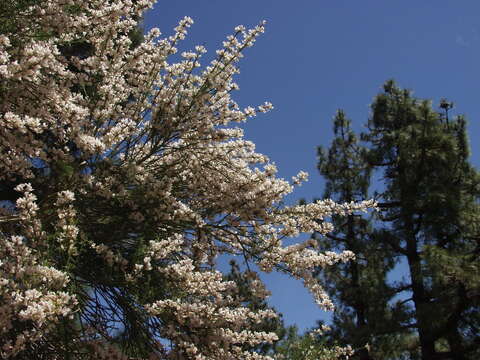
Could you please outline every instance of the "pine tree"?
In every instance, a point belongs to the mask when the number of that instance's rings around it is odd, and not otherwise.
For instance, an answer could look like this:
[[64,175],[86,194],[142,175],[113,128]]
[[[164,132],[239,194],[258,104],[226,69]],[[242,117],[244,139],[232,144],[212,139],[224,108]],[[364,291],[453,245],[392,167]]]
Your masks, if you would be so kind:
[[412,297],[406,300],[411,308],[412,316],[409,325],[417,331],[421,360],[446,359],[462,360],[478,358],[478,285],[472,284],[473,274],[478,272],[478,227],[480,213],[477,202],[479,191],[479,177],[468,161],[469,154],[465,117],[459,116],[453,119],[449,118],[450,103],[442,99],[441,108],[444,112],[433,111],[430,101],[416,99],[409,91],[398,88],[392,80],[384,84],[384,92],[377,96],[372,106],[372,115],[368,123],[369,132],[362,136],[370,145],[368,160],[371,166],[383,170],[384,189],[379,195],[383,231],[389,235],[382,238],[396,255],[406,260],[411,281],[408,287]]
[[[336,301],[337,310],[334,315],[330,337],[344,345],[350,344],[357,350],[355,358],[363,360],[396,358],[399,350],[399,336],[403,339],[408,338],[408,329],[403,329],[400,320],[405,317],[405,312],[401,305],[393,307],[389,304],[398,290],[387,282],[387,274],[394,268],[395,260],[391,250],[381,243],[381,233],[375,232],[372,225],[372,220],[360,215],[351,215],[347,217],[334,217],[335,231],[327,236],[328,241],[318,241],[323,250],[350,250],[356,254],[356,261],[345,264],[340,264],[318,272],[318,276],[324,277],[330,285],[329,293]],[[351,122],[340,109],[334,119],[334,139],[329,149],[318,147],[318,169],[326,180],[324,197],[340,202],[355,202],[368,198],[368,190],[371,179],[371,170],[365,159],[365,148],[359,144],[359,140],[351,128]]]
[[[469,162],[469,149],[465,117],[451,117],[452,103],[442,98],[439,111],[433,110],[431,102],[413,97],[410,91],[399,89],[393,81],[388,81],[373,103],[367,132],[360,136],[366,143],[362,148],[342,110],[334,118],[334,139],[329,149],[319,148],[319,170],[326,180],[326,190],[324,196],[340,202],[358,201],[372,196],[378,200],[379,211],[369,219],[352,214],[345,219],[334,217],[335,230],[321,246],[325,250],[349,249],[357,254],[356,263],[340,264],[317,272],[317,276],[328,280],[328,291],[335,301],[337,309],[329,336],[330,342],[353,345],[357,351],[354,356],[359,359],[373,359],[472,360],[478,358],[480,345],[479,283],[480,224],[479,191],[479,176]],[[388,281],[388,273],[400,262],[406,265],[409,279],[398,282]],[[371,176],[377,180],[370,183]]]

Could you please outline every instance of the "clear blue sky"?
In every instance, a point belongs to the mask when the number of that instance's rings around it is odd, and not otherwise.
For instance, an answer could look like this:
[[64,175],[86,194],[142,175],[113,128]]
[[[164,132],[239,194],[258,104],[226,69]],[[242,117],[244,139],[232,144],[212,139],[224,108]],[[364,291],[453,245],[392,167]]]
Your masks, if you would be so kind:
[[[297,190],[289,199],[295,201],[302,197],[310,200],[323,194],[323,184],[316,170],[316,145],[329,145],[331,138],[331,120],[337,108],[343,108],[354,123],[356,129],[361,130],[369,115],[369,105],[385,80],[394,78],[400,86],[412,89],[417,97],[433,99],[435,104],[443,96],[456,103],[456,113],[467,114],[474,164],[480,165],[480,146],[477,138],[480,133],[480,0],[407,0],[403,1],[359,0],[235,0],[159,0],[154,9],[146,14],[145,28],[158,27],[166,35],[170,35],[178,20],[184,16],[191,16],[195,22],[180,50],[188,50],[199,44],[205,45],[212,55],[236,25],[255,26],[260,20],[267,19],[267,31],[248,52],[240,65],[241,73],[236,80],[241,89],[233,96],[241,106],[257,105],[270,100],[276,109],[267,114],[253,119],[245,125],[246,138],[255,142],[258,151],[267,155],[278,165],[280,177],[289,178],[301,170],[310,172],[310,181]],[[300,284],[283,276],[273,274],[264,278],[272,294],[270,302],[283,314],[287,324],[297,323],[302,330],[315,325],[315,320],[326,317],[314,304],[311,298]]]

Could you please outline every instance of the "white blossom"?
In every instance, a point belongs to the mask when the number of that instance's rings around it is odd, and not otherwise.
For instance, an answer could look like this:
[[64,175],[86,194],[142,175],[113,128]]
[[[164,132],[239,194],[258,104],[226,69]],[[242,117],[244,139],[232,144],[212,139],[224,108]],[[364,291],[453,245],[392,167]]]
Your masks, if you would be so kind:
[[[210,64],[199,70],[203,46],[181,52],[181,61],[172,60],[193,21],[189,16],[181,20],[170,37],[160,38],[160,31],[153,28],[136,48],[128,36],[142,13],[153,5],[153,0],[86,1],[74,0],[44,0],[17,12],[19,32],[0,35],[0,122],[0,181],[11,186],[12,195],[19,196],[0,215],[0,358],[12,358],[24,351],[47,349],[52,359],[59,359],[66,343],[81,349],[89,348],[97,359],[123,359],[127,356],[109,342],[112,313],[124,305],[115,294],[123,291],[132,311],[138,311],[146,321],[142,326],[152,335],[151,358],[214,359],[269,359],[244,349],[244,345],[252,346],[277,340],[275,334],[252,330],[254,324],[276,315],[270,311],[251,311],[235,300],[236,284],[224,280],[215,263],[219,255],[241,256],[257,263],[265,272],[279,267],[304,283],[320,306],[330,309],[334,306],[317,280],[312,277],[311,269],[353,259],[353,253],[318,253],[311,241],[284,247],[283,239],[314,231],[324,235],[333,229],[327,218],[335,214],[348,214],[375,206],[371,201],[355,204],[337,204],[329,200],[289,207],[282,205],[284,197],[293,191],[293,184],[276,177],[277,168],[266,156],[255,152],[255,147],[234,124],[274,108],[270,102],[241,110],[231,95],[239,87],[233,80],[244,49],[253,45],[264,29],[264,21],[251,30],[239,25]],[[53,351],[50,344],[58,340],[57,324],[70,322],[72,338]],[[252,283],[252,290],[259,298],[269,295],[257,277]],[[303,171],[293,178],[294,185],[306,180],[308,175]],[[172,346],[166,347],[153,338],[169,339]],[[73,52],[75,43],[85,46],[79,53]],[[107,301],[118,302],[108,309]],[[156,285],[157,292],[147,288]]]

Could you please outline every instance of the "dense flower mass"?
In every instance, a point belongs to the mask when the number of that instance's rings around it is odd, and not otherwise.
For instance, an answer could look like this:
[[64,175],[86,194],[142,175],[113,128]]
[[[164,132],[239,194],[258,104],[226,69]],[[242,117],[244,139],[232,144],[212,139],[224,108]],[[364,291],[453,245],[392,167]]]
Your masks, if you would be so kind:
[[[264,30],[263,22],[249,31],[240,25],[217,52],[215,60],[202,69],[199,62],[206,49],[200,46],[181,54],[182,61],[169,61],[193,20],[182,18],[173,35],[161,39],[159,29],[151,29],[138,44],[131,39],[139,18],[154,0],[46,0],[29,2],[15,12],[15,24],[0,34],[0,230],[0,353],[2,358],[74,359],[257,359],[266,358],[248,350],[249,346],[275,340],[275,334],[249,330],[253,323],[276,315],[270,311],[254,312],[235,299],[235,282],[224,281],[214,262],[220,254],[240,255],[266,272],[278,267],[303,280],[320,305],[331,309],[331,302],[311,274],[311,268],[353,259],[353,253],[318,253],[312,241],[285,247],[282,240],[306,232],[328,233],[332,228],[325,219],[334,214],[346,214],[373,206],[372,202],[342,205],[327,201],[289,207],[280,206],[282,198],[292,191],[293,184],[275,177],[276,169],[264,155],[255,153],[253,144],[243,139],[241,129],[232,125],[273,107],[270,103],[241,110],[230,95],[238,86],[232,81],[244,49],[251,46]],[[307,178],[303,171],[291,182],[297,184]],[[259,286],[258,296],[266,296],[263,287]]]

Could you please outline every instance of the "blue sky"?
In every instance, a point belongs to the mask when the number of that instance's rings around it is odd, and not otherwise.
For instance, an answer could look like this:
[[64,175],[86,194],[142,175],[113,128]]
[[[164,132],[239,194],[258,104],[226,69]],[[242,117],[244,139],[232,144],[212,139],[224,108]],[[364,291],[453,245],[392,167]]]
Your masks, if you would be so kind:
[[[309,172],[310,180],[296,191],[288,200],[295,201],[303,197],[310,200],[323,194],[323,183],[316,169],[316,145],[328,146],[331,139],[332,118],[338,108],[343,108],[352,120],[356,129],[361,131],[369,115],[369,105],[386,79],[394,78],[400,86],[412,89],[417,97],[432,99],[436,105],[441,97],[445,97],[454,102],[456,113],[467,114],[473,162],[477,167],[480,163],[480,147],[478,139],[480,132],[480,2],[476,0],[414,0],[396,1],[374,0],[299,0],[295,1],[273,0],[193,0],[171,1],[159,0],[154,9],[145,15],[145,28],[158,27],[166,35],[170,35],[174,26],[184,16],[191,16],[195,22],[187,38],[180,47],[183,52],[198,44],[204,45],[212,55],[236,25],[254,26],[261,20],[267,20],[266,32],[252,49],[248,49],[240,65],[241,73],[236,80],[241,89],[233,96],[241,106],[258,105],[266,101],[272,102],[276,108],[271,112],[253,119],[245,125],[246,138],[256,143],[257,151],[267,155],[278,165],[280,177],[290,178],[301,170]],[[314,304],[310,296],[299,283],[274,273],[265,277],[268,287],[272,292],[270,302],[283,314],[287,324],[297,323],[302,330],[315,325],[315,321],[326,316]]]

